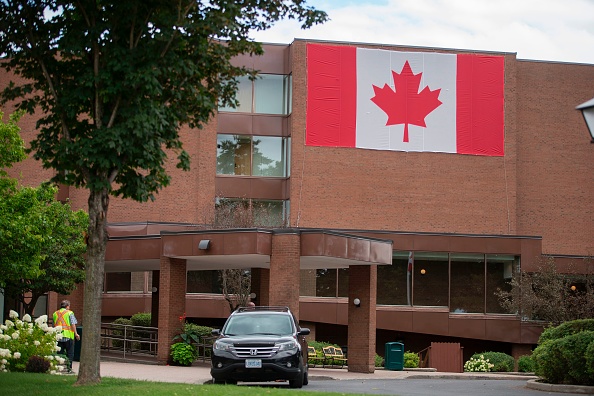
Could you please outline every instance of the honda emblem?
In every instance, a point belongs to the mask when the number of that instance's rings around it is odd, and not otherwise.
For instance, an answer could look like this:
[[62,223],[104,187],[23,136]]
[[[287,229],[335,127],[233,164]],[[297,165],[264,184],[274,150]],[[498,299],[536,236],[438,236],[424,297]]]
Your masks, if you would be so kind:
[[252,356],[256,356],[258,352],[257,349],[250,349],[250,355]]

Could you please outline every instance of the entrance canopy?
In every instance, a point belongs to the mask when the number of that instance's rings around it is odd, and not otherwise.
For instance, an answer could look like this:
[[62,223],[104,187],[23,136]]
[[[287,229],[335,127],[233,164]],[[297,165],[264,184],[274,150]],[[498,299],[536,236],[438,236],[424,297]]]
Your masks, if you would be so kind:
[[296,228],[274,229],[239,229],[207,230],[181,224],[162,224],[160,228],[158,223],[144,224],[127,224],[112,224],[108,228],[110,237],[107,248],[105,267],[106,272],[121,272],[159,270],[160,256],[187,260],[187,270],[215,270],[231,268],[270,268],[270,257],[272,253],[272,236],[280,234],[294,234],[300,236],[300,269],[333,268],[347,268],[354,265],[388,265],[392,263],[392,240],[380,239],[346,234],[324,229],[302,229]]

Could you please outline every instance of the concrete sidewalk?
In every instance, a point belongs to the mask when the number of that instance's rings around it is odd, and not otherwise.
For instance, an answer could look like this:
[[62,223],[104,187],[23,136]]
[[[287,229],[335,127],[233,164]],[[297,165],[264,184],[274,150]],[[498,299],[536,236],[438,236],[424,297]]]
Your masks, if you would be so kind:
[[[204,384],[211,381],[209,363],[196,363],[190,367],[160,365],[111,361],[102,360],[100,364],[100,372],[102,377],[111,377],[150,381],[199,384]],[[328,368],[309,368],[309,381],[321,380],[376,379],[412,379],[433,378],[468,379],[499,379],[528,380],[538,378],[534,376],[513,373],[451,373],[437,372],[431,369],[411,369],[403,371],[395,371],[380,369],[371,374],[350,372],[345,368],[340,369]],[[74,362],[73,369],[77,374],[79,362]]]

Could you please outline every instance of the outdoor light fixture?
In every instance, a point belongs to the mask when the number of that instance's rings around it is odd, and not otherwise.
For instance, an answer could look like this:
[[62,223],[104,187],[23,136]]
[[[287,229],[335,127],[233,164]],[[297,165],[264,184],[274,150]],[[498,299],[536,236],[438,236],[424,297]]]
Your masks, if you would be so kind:
[[594,97],[588,101],[577,106],[576,109],[581,111],[585,121],[588,128],[591,139],[591,143],[594,143]]
[[353,301],[353,303],[355,306],[356,307],[360,307],[361,305],[361,300],[359,298],[355,298]]
[[208,250],[210,247],[211,241],[209,240],[200,240],[199,244],[198,246],[199,250]]
[[420,271],[421,275],[425,275],[426,274],[426,270],[425,269],[421,269]]
[[151,290],[153,292],[151,293],[156,293],[158,290],[158,288],[153,286]]
[[574,291],[578,288],[574,285],[573,285],[569,288],[573,291]]

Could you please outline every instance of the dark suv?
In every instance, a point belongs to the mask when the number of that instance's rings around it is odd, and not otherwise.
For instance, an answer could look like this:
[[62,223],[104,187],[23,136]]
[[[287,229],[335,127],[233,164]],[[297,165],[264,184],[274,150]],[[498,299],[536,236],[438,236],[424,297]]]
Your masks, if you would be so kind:
[[211,368],[211,375],[214,383],[258,382],[282,380],[288,380],[291,388],[300,388],[308,383],[307,342],[304,336],[310,333],[309,329],[300,327],[288,307],[263,307],[240,307],[229,316],[222,330],[215,329],[211,333],[218,337],[213,345],[213,350]]

